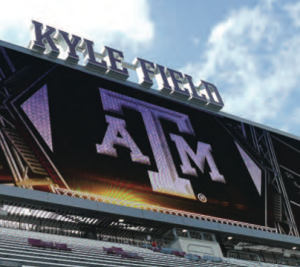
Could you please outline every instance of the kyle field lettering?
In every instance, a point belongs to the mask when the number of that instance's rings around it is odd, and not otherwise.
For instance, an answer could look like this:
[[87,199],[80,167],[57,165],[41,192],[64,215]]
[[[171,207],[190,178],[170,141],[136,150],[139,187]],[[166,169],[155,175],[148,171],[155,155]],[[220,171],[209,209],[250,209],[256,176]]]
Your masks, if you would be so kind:
[[192,80],[191,76],[180,72],[140,58],[135,58],[132,64],[124,63],[124,57],[123,52],[106,46],[105,45],[100,53],[96,53],[93,48],[94,44],[92,41],[79,37],[43,24],[33,20],[31,28],[33,37],[28,47],[37,52],[46,54],[52,57],[57,58],[63,51],[63,59],[72,64],[78,64],[79,60],[78,52],[81,52],[84,59],[84,66],[94,71],[114,77],[123,80],[127,80],[129,76],[127,67],[136,70],[139,80],[139,84],[149,89],[153,86],[153,79],[155,76],[158,86],[158,90],[163,93],[169,95],[216,110],[220,110],[225,106],[216,86],[212,84],[202,80],[195,85]]

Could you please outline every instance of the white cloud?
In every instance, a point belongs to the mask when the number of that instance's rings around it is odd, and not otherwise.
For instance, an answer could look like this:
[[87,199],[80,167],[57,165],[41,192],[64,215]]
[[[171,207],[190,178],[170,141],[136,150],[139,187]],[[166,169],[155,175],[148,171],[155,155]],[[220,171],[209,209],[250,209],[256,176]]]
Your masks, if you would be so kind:
[[299,3],[287,5],[285,8],[288,12],[289,14],[292,18],[294,22],[294,25],[298,27],[300,26],[300,1]]
[[[288,9],[273,5],[274,1],[265,1],[252,8],[245,8],[232,12],[225,21],[221,22],[212,29],[207,45],[207,49],[201,62],[187,65],[183,68],[183,72],[191,74],[194,78],[201,78],[214,83],[218,87],[225,102],[224,111],[259,122],[267,122],[272,125],[278,125],[278,119],[289,106],[290,102],[300,85],[300,36],[298,31],[295,27],[291,30]],[[298,15],[300,10],[300,2],[293,7],[299,7]],[[293,10],[292,6],[288,7]]]
[[133,49],[141,45],[148,45],[153,38],[154,34],[154,27],[149,15],[149,8],[146,0],[128,0],[124,1],[120,0],[90,0],[86,1],[72,0],[54,0],[50,1],[40,0],[10,0],[1,2],[0,30],[0,39],[23,46],[27,46],[30,40],[29,27],[32,19],[83,37],[93,40],[96,46],[100,48],[104,45],[116,44],[115,48],[120,48],[127,46]]

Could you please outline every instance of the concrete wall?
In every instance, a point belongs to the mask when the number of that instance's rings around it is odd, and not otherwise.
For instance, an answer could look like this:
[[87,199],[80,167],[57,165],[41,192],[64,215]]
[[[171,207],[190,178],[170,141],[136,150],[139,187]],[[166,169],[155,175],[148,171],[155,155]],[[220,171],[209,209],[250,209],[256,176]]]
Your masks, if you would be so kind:
[[219,257],[223,257],[223,256],[219,243],[210,241],[201,240],[189,238],[182,237],[178,237],[178,239],[174,240],[172,244],[171,243],[171,248],[175,249],[176,250],[181,250],[187,253],[197,254],[203,256],[203,255],[207,255]]

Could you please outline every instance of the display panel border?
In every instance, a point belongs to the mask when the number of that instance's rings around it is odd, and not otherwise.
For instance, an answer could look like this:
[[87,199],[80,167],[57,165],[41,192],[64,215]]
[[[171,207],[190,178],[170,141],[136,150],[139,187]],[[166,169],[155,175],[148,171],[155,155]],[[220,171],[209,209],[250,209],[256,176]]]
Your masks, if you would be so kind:
[[[166,99],[177,102],[183,105],[191,107],[205,112],[213,115],[227,118],[252,125],[252,126],[256,127],[278,134],[291,138],[298,140],[300,140],[300,138],[298,137],[267,126],[256,123],[219,111],[220,112],[214,112],[203,107],[198,106],[192,103],[188,103],[179,99],[170,98],[163,94],[158,91],[148,90],[137,84],[127,81],[123,82],[119,80],[102,75],[91,70],[88,70],[84,67],[77,65],[73,65],[62,60],[58,59],[51,58],[46,55],[39,54],[30,50],[23,48],[19,47],[6,43],[0,41],[0,45],[7,48],[23,53],[43,59],[69,68],[78,70],[112,82],[122,84],[134,90],[138,90]],[[239,226],[253,229],[263,227],[258,225],[253,225],[246,223],[240,222],[204,215],[199,215],[204,217],[214,222],[228,223]],[[188,213],[179,215],[186,217],[195,216],[195,214]],[[265,230],[273,231],[276,229],[266,227]],[[166,211],[171,213],[174,212],[179,212],[176,210],[174,211]],[[30,129],[26,124],[26,127],[30,130]],[[34,138],[34,134],[31,133]],[[88,198],[90,196],[85,196]],[[202,219],[203,217],[199,218]],[[47,153],[44,154],[47,155]]]

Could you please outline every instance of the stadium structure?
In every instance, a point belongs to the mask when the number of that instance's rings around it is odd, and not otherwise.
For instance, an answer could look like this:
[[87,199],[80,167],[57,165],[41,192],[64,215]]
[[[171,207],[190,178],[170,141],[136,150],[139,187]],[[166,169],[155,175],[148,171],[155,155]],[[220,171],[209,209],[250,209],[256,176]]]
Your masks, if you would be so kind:
[[[298,137],[224,113],[210,103],[216,101],[219,93],[210,85],[206,103],[188,98],[184,91],[187,84],[204,100],[203,86],[192,88],[189,78],[180,80],[180,74],[149,62],[125,63],[119,51],[97,54],[93,59],[87,39],[84,46],[77,47],[89,61],[83,67],[69,50],[66,60],[57,57],[55,48],[68,34],[48,27],[48,36],[35,34],[43,43],[32,42],[28,49],[0,41],[0,177],[0,266],[147,266],[151,267],[188,266],[300,266],[300,240],[299,236],[300,214],[300,142]],[[183,85],[170,91],[149,89],[149,81],[140,84],[126,81],[126,69],[150,73],[153,67],[151,78],[164,72],[165,78],[181,81]],[[104,64],[105,57],[113,56],[116,64]],[[114,68],[122,72],[112,72]]]

